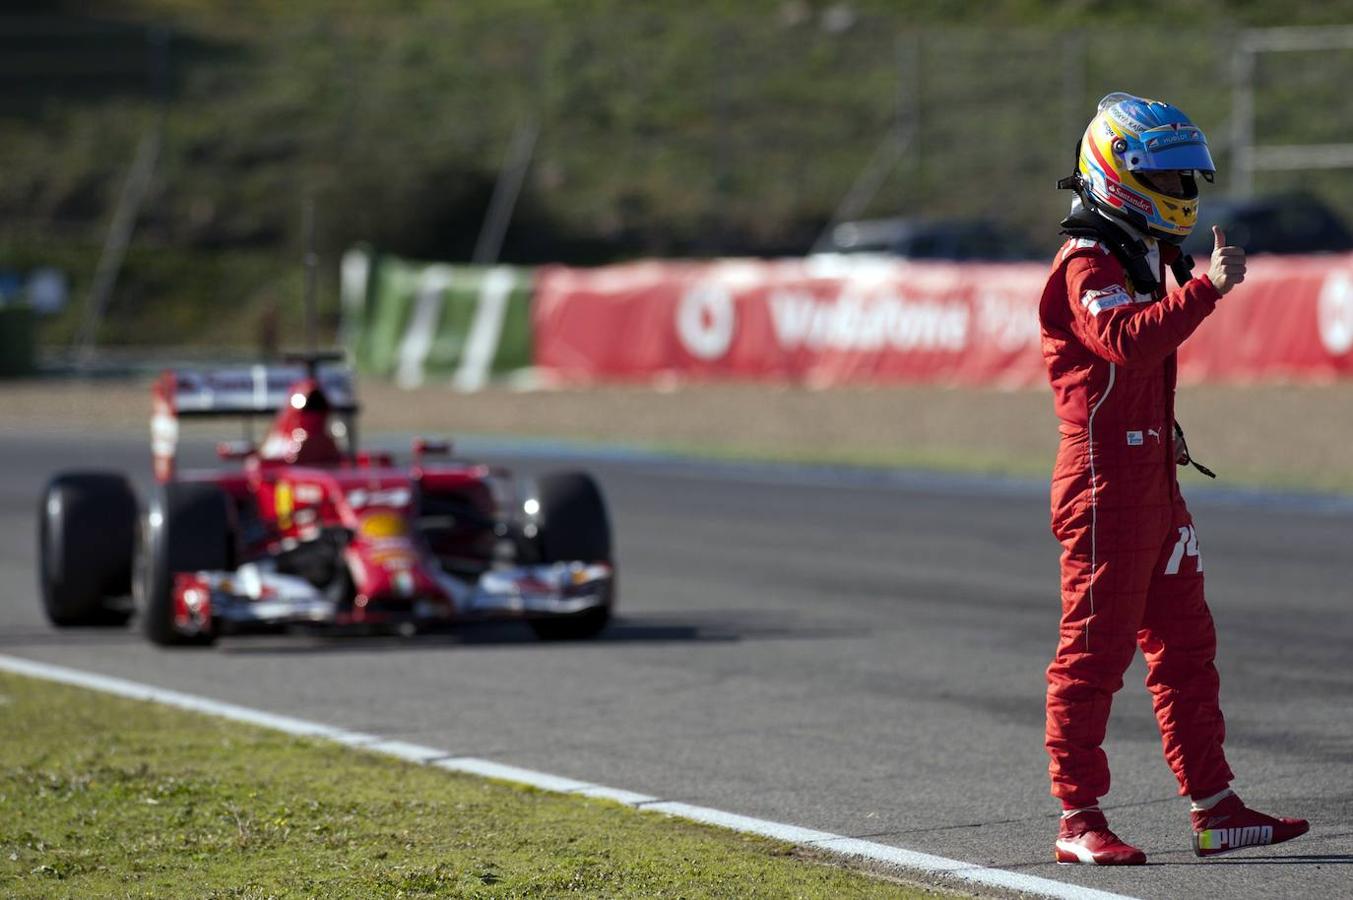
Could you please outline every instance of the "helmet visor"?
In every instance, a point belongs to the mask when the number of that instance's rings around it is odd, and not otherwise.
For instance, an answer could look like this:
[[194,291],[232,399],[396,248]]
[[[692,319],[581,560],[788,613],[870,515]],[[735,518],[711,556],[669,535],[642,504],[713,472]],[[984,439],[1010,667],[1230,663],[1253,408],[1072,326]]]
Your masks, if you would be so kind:
[[1142,157],[1134,162],[1130,159],[1128,168],[1133,171],[1177,170],[1184,171],[1195,170],[1210,174],[1216,170],[1202,131],[1194,126],[1183,125],[1179,126],[1165,126],[1144,131],[1140,137],[1144,152]]

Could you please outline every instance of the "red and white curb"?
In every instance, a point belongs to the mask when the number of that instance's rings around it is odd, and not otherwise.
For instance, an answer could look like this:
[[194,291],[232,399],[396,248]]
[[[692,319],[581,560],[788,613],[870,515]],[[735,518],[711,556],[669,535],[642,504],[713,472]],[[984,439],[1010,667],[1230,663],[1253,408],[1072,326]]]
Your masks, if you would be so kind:
[[607,799],[635,808],[746,833],[755,834],[851,858],[867,860],[924,875],[1030,895],[1068,900],[1133,900],[1125,896],[1007,870],[998,869],[850,837],[669,800],[474,757],[458,756],[446,750],[277,714],[119,678],[0,654],[0,670],[138,700],[143,700],[287,733],[295,736],[327,740],[365,751],[461,773],[525,785],[551,792]]

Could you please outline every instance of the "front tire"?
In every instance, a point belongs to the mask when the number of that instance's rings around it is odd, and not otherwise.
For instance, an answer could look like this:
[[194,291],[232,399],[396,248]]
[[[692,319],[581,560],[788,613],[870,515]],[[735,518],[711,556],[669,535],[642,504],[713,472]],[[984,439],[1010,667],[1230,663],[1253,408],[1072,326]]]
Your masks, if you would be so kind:
[[39,585],[43,608],[49,620],[58,627],[115,627],[125,625],[132,613],[127,603],[117,604],[116,598],[126,598],[131,592],[131,572],[137,513],[137,500],[126,478],[118,473],[76,472],[58,475],[46,486],[39,511]]
[[[545,563],[560,562],[613,563],[611,528],[604,499],[594,479],[583,472],[564,472],[544,475],[537,479],[536,499],[539,504],[536,543],[541,561]],[[615,599],[614,582],[606,604],[572,616],[534,619],[529,622],[538,638],[549,641],[580,640],[596,637],[609,624]]]
[[176,623],[174,580],[175,574],[207,570],[224,571],[231,569],[234,554],[232,509],[229,498],[217,485],[205,482],[169,482],[159,486],[142,523],[140,544],[137,557],[136,598],[143,631],[150,641],[161,646],[211,645],[215,640],[215,631],[209,626],[198,633],[186,633]]

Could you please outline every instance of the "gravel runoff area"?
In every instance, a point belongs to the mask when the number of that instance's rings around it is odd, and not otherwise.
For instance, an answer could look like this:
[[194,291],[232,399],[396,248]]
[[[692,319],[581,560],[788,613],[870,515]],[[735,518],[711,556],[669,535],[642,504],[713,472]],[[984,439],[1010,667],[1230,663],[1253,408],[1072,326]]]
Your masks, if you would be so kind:
[[[894,465],[1039,476],[1049,472],[1058,435],[1047,390],[1008,391],[917,387],[810,389],[737,384],[697,384],[668,389],[614,386],[572,390],[524,391],[496,388],[465,395],[437,385],[406,391],[372,379],[359,384],[364,433],[417,432],[452,437],[463,434],[560,439],[611,443],[720,456],[871,465]],[[1177,409],[1196,456],[1220,474],[1219,483],[1353,491],[1353,381],[1322,386],[1199,386],[1181,388]],[[141,429],[148,422],[149,390],[145,380],[14,380],[0,385],[0,429]]]

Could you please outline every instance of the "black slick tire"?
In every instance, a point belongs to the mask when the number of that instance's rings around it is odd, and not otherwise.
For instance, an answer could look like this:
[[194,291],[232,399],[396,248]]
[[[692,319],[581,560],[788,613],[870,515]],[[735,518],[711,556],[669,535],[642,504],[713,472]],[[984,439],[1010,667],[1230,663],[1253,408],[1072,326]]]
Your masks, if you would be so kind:
[[[583,472],[561,472],[542,475],[537,480],[536,499],[539,505],[536,542],[541,562],[612,562],[612,533],[604,499],[594,479]],[[573,616],[532,619],[529,623],[539,639],[550,641],[590,639],[598,635],[609,623],[614,603],[614,587],[606,604]]]
[[175,574],[206,570],[222,571],[233,568],[234,546],[232,506],[229,498],[217,485],[205,482],[169,482],[158,486],[142,524],[136,562],[135,585],[136,604],[143,632],[151,642],[161,646],[202,646],[214,643],[216,636],[214,628],[194,635],[185,633],[175,626],[173,587]]
[[115,627],[125,625],[132,612],[125,599],[131,594],[131,572],[138,503],[129,483],[122,474],[102,472],[69,472],[54,477],[43,492],[38,512],[39,586],[43,608],[49,620],[58,627]]

